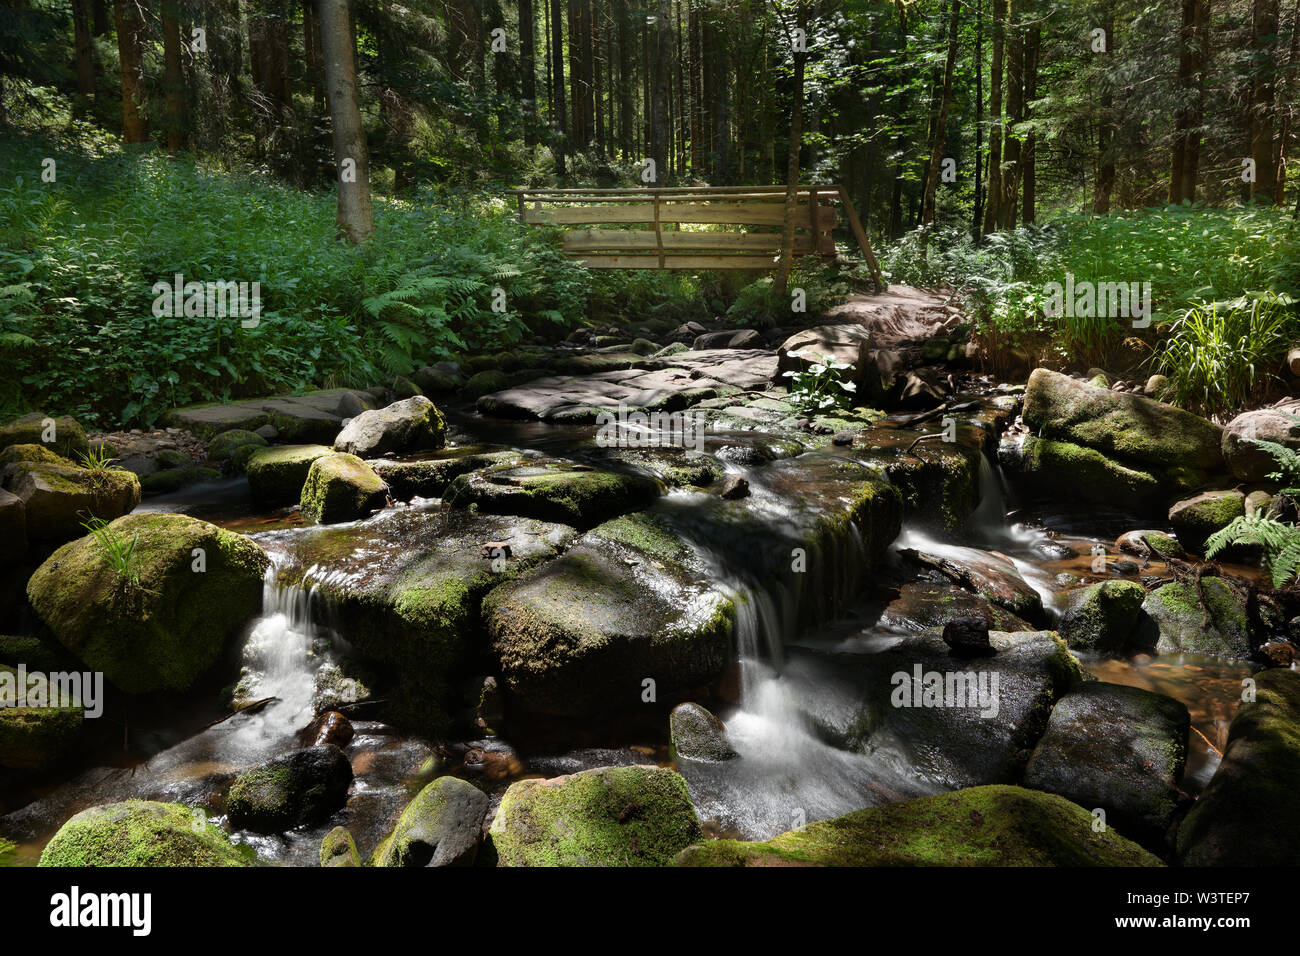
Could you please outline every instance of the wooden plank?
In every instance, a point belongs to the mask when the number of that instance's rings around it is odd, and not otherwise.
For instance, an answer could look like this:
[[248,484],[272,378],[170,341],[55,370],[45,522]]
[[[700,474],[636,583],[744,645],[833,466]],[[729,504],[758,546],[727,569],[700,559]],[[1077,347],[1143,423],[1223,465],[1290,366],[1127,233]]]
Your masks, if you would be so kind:
[[[757,203],[694,203],[664,204],[658,221],[682,223],[780,226],[784,220],[782,204],[774,202]],[[654,223],[656,219],[654,204],[648,203],[608,208],[576,208],[526,209],[525,221],[534,224],[577,225]],[[834,208],[817,209],[817,221],[825,228],[832,228],[836,218]],[[797,222],[809,223],[811,214],[808,204],[802,202],[796,209]]]
[[841,186],[838,191],[851,228],[871,272],[878,291],[883,293],[887,287],[883,279],[882,273],[861,223],[845,188]]
[[[748,192],[757,192],[784,197],[787,187],[783,185],[769,186],[740,186],[683,187],[624,187],[600,188],[592,187],[518,188],[505,191],[509,194],[523,194],[528,196],[557,194],[568,195],[591,194],[597,195],[642,194],[648,195],[678,193],[697,195],[719,194],[726,195]],[[815,188],[825,192],[837,192],[844,188],[839,185],[801,185],[795,188],[802,193]]]
[[[674,250],[749,251],[775,254],[779,249],[780,233],[683,232],[664,232],[662,239],[663,248]],[[657,250],[659,245],[653,232],[643,230],[592,229],[567,231],[563,238],[563,249],[567,252],[590,252],[636,250]],[[800,234],[796,239],[796,251],[811,252],[813,247],[812,238]]]
[[707,270],[734,270],[741,269],[765,271],[773,268],[774,258],[769,256],[725,255],[664,255],[662,267],[659,255],[588,255],[575,257],[589,268],[596,269]]

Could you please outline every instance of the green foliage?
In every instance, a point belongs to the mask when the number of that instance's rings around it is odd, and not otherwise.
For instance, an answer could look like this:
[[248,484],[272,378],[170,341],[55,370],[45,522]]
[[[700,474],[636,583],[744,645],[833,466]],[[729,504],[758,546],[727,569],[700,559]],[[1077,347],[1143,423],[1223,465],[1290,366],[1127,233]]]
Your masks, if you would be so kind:
[[1193,305],[1171,324],[1164,347],[1153,358],[1154,367],[1169,378],[1177,403],[1206,414],[1224,413],[1244,406],[1265,394],[1300,328],[1290,297],[1267,293],[1239,297],[1231,301]]
[[[1281,587],[1294,581],[1300,574],[1300,527],[1279,520],[1276,514],[1278,508],[1276,498],[1268,513],[1236,517],[1231,523],[1208,538],[1206,544],[1206,555],[1212,557],[1231,545],[1246,544],[1261,546],[1263,565],[1269,570],[1274,587]],[[1260,439],[1246,439],[1272,455],[1279,468],[1267,477],[1287,485],[1280,494],[1293,499],[1300,494],[1300,453],[1279,443]],[[1287,414],[1293,422],[1300,423],[1300,416]]]
[[133,588],[140,586],[140,572],[137,553],[138,533],[128,542],[125,537],[112,529],[104,518],[90,517],[81,524],[94,539],[103,558],[126,586]]
[[[799,370],[785,372],[782,377],[791,378],[790,399],[809,412],[823,412],[830,409],[849,407],[856,392],[856,383],[844,379],[844,372],[853,367],[847,363],[835,362],[831,356],[822,355],[819,361]],[[801,358],[800,353],[788,352],[788,357],[797,359]]]

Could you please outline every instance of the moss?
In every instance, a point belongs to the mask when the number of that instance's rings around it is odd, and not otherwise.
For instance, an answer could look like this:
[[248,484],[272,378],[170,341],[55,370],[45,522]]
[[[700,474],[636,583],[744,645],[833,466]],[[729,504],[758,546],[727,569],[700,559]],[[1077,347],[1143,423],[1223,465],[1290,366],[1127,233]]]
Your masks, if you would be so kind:
[[[224,645],[261,606],[262,577],[270,562],[260,547],[245,537],[187,516],[144,512],[121,517],[110,524],[111,533],[128,542],[134,540],[140,586],[129,586],[106,561],[97,542],[88,536],[60,547],[30,578],[26,592],[38,614],[63,645],[121,689],[130,693],[188,689],[196,677],[216,662]],[[203,571],[196,570],[194,549],[202,549]]]
[[245,467],[251,492],[255,500],[262,504],[282,504],[299,500],[305,482],[313,461],[331,453],[331,449],[322,445],[292,445],[257,449],[248,459]]
[[124,470],[113,468],[97,471],[68,465],[26,462],[6,466],[6,489],[24,500],[28,537],[63,542],[83,533],[82,522],[88,514],[110,520],[131,511],[141,500],[141,484],[136,475]]
[[511,379],[504,372],[497,370],[484,370],[471,375],[465,384],[462,390],[466,395],[472,398],[477,398],[483,395],[502,390],[508,387]]
[[673,771],[655,767],[634,766],[599,768],[549,780],[524,780],[511,785],[503,797],[490,834],[500,866],[657,866],[669,864],[679,852],[701,835],[701,828],[684,780]]
[[1066,596],[1058,630],[1071,647],[1106,652],[1122,652],[1130,650],[1130,641],[1138,622],[1146,592],[1140,584],[1130,581],[1111,580],[1071,591]]
[[251,865],[255,859],[253,850],[232,844],[224,832],[208,821],[203,811],[177,804],[137,800],[91,808],[76,815],[63,825],[42,852],[39,865],[45,867],[93,867],[116,866],[169,867],[176,866],[234,867]]
[[1111,830],[1099,833],[1092,831],[1093,818],[1087,810],[1057,796],[1004,785],[989,785],[895,803],[813,823],[764,842],[715,841],[691,847],[677,858],[677,865],[704,866],[1159,866],[1161,860]]
[[305,519],[322,523],[355,520],[383,507],[387,502],[387,484],[363,461],[354,455],[337,452],[315,459],[311,464],[301,492],[301,512]]
[[651,512],[642,511],[607,521],[593,530],[593,536],[635,548],[662,561],[679,562],[689,560],[692,553],[662,517]]
[[[52,418],[41,412],[33,412],[0,426],[0,450],[18,444],[35,444],[44,446],[65,459],[76,460],[89,451],[89,445],[84,431],[74,419],[67,416]],[[46,442],[45,438],[50,434],[45,425],[47,420],[53,420],[53,441]]]
[[347,828],[338,825],[323,838],[320,850],[320,866],[325,867],[361,867],[361,859],[353,837]]
[[252,431],[244,429],[231,429],[216,435],[208,444],[208,458],[218,461],[229,459],[235,450],[243,446],[265,447],[269,444],[266,439]]
[[516,515],[567,524],[582,529],[590,528],[608,519],[647,504],[659,493],[658,484],[643,475],[608,471],[579,470],[563,464],[536,467],[500,467],[458,477],[447,488],[443,499],[455,508],[476,505],[480,512]]
[[10,464],[21,462],[26,462],[61,465],[67,467],[76,467],[76,463],[60,455],[47,446],[38,444],[16,444],[6,447],[0,454],[0,468]]
[[370,866],[385,867],[460,866],[472,865],[476,857],[488,804],[488,797],[470,783],[452,776],[444,775],[427,784],[403,810],[392,832],[381,841],[369,861]]
[[1026,441],[1024,463],[1025,472],[1046,490],[1079,496],[1087,501],[1110,504],[1118,501],[1131,502],[1137,506],[1145,506],[1160,498],[1164,490],[1161,480],[1155,473],[1112,459],[1098,450],[1069,442],[1037,438]]
[[[43,770],[59,762],[76,744],[83,726],[83,712],[80,706],[53,707],[49,706],[33,707],[7,705],[0,708],[0,768]],[[0,672],[16,673],[12,668],[0,666]],[[33,675],[28,674],[29,683]]]
[[171,492],[188,485],[219,480],[222,474],[214,469],[190,465],[147,474],[139,479],[144,494],[153,495]]
[[1148,593],[1142,607],[1145,612],[1138,635],[1138,643],[1143,647],[1156,649],[1162,652],[1185,652],[1240,659],[1248,659],[1252,649],[1250,623],[1246,609],[1228,585],[1215,577],[1202,577],[1199,591],[1194,583],[1173,582]]

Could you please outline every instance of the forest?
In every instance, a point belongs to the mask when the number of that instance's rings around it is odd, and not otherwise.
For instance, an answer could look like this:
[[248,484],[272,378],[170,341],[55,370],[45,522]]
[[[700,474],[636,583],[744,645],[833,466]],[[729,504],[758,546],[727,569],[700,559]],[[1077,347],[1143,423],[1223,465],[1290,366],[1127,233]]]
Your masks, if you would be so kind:
[[1300,753],[1300,0],[0,0],[0,825],[0,876],[8,866],[1300,866],[1300,829],[1290,826]]

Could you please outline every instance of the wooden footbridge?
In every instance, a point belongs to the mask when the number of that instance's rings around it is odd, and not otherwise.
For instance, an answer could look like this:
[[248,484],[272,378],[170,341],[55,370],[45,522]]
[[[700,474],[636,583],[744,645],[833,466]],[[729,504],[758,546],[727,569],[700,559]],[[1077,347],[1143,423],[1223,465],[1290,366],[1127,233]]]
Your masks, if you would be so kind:
[[[732,187],[678,187],[635,189],[516,189],[509,192],[515,196],[523,223],[567,227],[563,239],[563,250],[590,268],[609,269],[706,270],[771,270],[780,254],[785,212],[786,186],[736,186]],[[885,288],[879,266],[845,187],[832,185],[807,185],[796,188],[794,255],[816,255],[829,262],[837,255],[832,235],[841,209],[879,290]]]

